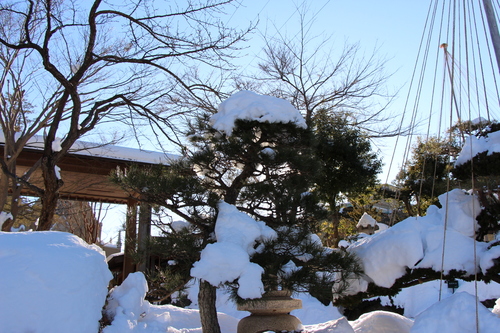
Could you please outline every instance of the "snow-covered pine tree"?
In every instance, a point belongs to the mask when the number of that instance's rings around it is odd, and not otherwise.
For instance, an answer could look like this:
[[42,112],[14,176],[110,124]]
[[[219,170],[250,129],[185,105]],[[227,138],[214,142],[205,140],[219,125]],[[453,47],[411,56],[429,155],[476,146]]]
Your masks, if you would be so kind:
[[[451,165],[445,165],[442,169],[451,171],[447,176],[453,177],[448,183],[461,183],[466,190],[454,189],[439,195],[439,201],[436,206],[432,205],[423,216],[410,217],[379,234],[369,236],[349,246],[346,251],[357,253],[364,267],[365,276],[362,280],[352,279],[351,295],[339,295],[334,304],[351,309],[359,305],[361,301],[382,296],[395,296],[403,289],[434,280],[451,281],[457,279],[468,281],[500,282],[500,244],[498,233],[500,229],[500,201],[497,196],[500,180],[497,166],[500,159],[500,153],[497,144],[500,134],[500,125],[494,122],[485,121],[481,123],[473,122],[460,123],[451,128],[450,133],[459,129],[466,130],[463,136],[456,133],[450,136],[458,141],[450,143],[448,151],[457,146],[462,146],[460,153],[453,151],[452,158],[439,157],[441,161],[449,161]],[[425,150],[420,149],[420,154],[426,154]],[[433,164],[427,165],[434,170]]]
[[[217,203],[221,200],[236,207],[256,220],[264,222],[278,233],[278,238],[259,244],[261,249],[250,260],[264,268],[262,279],[266,289],[285,288],[295,291],[308,291],[326,304],[332,300],[332,285],[339,276],[349,276],[360,274],[361,270],[353,255],[340,251],[324,248],[314,234],[321,219],[325,217],[326,212],[315,194],[310,191],[316,179],[317,165],[315,153],[313,132],[306,128],[299,113],[280,118],[284,112],[293,112],[293,107],[283,100],[267,96],[262,96],[248,92],[239,92],[239,101],[251,100],[245,107],[236,102],[234,96],[232,102],[239,105],[233,111],[254,111],[251,117],[238,115],[226,127],[228,117],[215,119],[206,113],[191,123],[187,135],[191,143],[184,151],[184,157],[167,167],[155,167],[150,170],[140,169],[131,169],[115,175],[114,180],[125,188],[140,195],[141,200],[163,206],[185,219],[194,228],[186,237],[198,237],[202,246],[215,241],[213,234],[217,212]],[[204,332],[217,332],[215,310],[215,287],[202,280],[200,284],[200,296],[199,303],[203,325],[205,316]],[[237,281],[229,281],[229,285],[236,286]],[[334,274],[340,271],[348,272],[344,275]],[[253,102],[261,103],[256,109]]]

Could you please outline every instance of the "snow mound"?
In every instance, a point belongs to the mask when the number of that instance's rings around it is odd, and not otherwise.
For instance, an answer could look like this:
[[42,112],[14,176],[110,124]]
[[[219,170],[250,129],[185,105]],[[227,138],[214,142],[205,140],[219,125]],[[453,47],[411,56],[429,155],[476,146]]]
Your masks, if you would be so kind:
[[[202,333],[200,319],[198,310],[180,308],[172,305],[153,305],[144,299],[148,290],[146,281],[143,273],[139,272],[130,274],[121,285],[116,287],[111,291],[106,309],[107,316],[112,319],[111,325],[104,328],[103,333],[157,332],[182,333]],[[218,316],[222,333],[231,333],[236,332],[238,319],[232,317],[225,314],[219,313]]]
[[314,325],[304,325],[305,332],[312,333],[410,333],[413,324],[412,320],[398,314],[392,312],[382,311],[373,311],[365,314],[355,321],[349,323],[345,317]]
[[112,277],[106,263],[103,251],[95,245],[89,245],[75,235],[62,232],[30,232],[12,233],[0,232],[0,332],[53,332],[92,333],[97,332],[102,314],[101,310],[105,302],[108,284]]
[[477,294],[478,299],[481,301],[492,299],[496,299],[500,297],[500,284],[494,282],[486,283],[482,281],[473,282],[468,282],[461,280],[456,280],[459,285],[457,290],[447,287],[446,281],[433,280],[433,281],[425,282],[411,287],[405,288],[396,295],[389,298],[388,296],[380,297],[383,305],[394,305],[404,309],[404,315],[409,318],[414,318],[427,309],[431,305],[435,303],[440,299],[444,299],[450,297],[456,292],[466,292],[472,295]]
[[412,320],[393,312],[381,311],[375,311],[363,314],[360,318],[352,323],[352,327],[356,333],[409,333],[413,324]]
[[484,333],[491,333],[498,332],[498,327],[500,327],[500,319],[494,314],[480,303],[477,298],[465,292],[459,292],[431,306],[425,311],[415,318],[414,324],[410,333],[431,333],[454,332],[476,332],[476,305],[477,307],[477,312],[479,328],[479,332]]
[[217,113],[210,118],[212,127],[230,136],[234,128],[236,120],[255,120],[260,122],[279,123],[295,123],[298,127],[307,128],[306,123],[300,112],[287,101],[283,99],[265,95],[261,95],[250,91],[241,91],[234,94],[219,105]]
[[304,326],[305,332],[312,333],[334,333],[332,332],[341,333],[353,333],[355,332],[345,317],[343,317],[336,320],[332,320],[321,324],[308,326]]
[[[313,324],[329,322],[333,319],[337,319],[342,317],[337,307],[334,307],[331,303],[325,306],[325,305],[319,302],[316,298],[305,292],[300,292],[293,295],[293,298],[300,299],[303,305],[301,309],[297,309],[293,310],[290,314],[295,316],[300,319],[304,326]],[[307,333],[310,331],[306,329]]]

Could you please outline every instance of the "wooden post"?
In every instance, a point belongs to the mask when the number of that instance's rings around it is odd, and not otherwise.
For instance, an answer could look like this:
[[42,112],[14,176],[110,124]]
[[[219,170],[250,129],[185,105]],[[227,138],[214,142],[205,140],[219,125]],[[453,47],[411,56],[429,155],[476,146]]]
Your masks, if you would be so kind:
[[136,266],[133,259],[132,254],[136,252],[137,237],[137,233],[136,229],[137,223],[137,204],[136,200],[130,199],[127,204],[127,212],[125,234],[124,260],[123,267],[123,275],[122,280],[125,280],[128,275],[129,274],[136,271]]
[[147,247],[150,239],[151,229],[151,205],[146,203],[140,203],[139,216],[138,239],[138,252],[141,257],[140,261],[137,266],[137,271],[145,272],[149,267],[149,255]]

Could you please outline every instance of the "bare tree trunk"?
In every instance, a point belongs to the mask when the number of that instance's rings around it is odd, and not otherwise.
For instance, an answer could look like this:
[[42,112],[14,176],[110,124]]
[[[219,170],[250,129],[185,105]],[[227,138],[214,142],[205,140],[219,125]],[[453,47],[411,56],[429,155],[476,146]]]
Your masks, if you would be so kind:
[[336,202],[336,196],[335,196],[330,200],[329,201],[330,209],[331,221],[333,228],[333,242],[330,246],[337,248],[340,240],[339,229],[340,222],[340,218],[337,207]]
[[41,165],[42,169],[42,173],[44,180],[44,191],[41,200],[42,206],[38,224],[37,231],[51,230],[50,229],[52,225],[55,212],[57,207],[57,203],[59,198],[59,190],[63,183],[62,180],[57,177],[55,169],[55,165],[53,165],[53,162],[50,157],[44,157],[44,160]]
[[200,280],[199,287],[198,301],[201,321],[203,333],[221,333],[220,327],[218,321],[216,307],[216,288],[209,283],[203,280]]
[[15,186],[15,184],[13,184],[13,188],[11,196],[11,202],[10,211],[12,218],[8,220],[4,223],[2,227],[2,231],[11,231],[11,229],[14,225],[19,211],[19,202],[21,191],[21,186]]
[[[8,197],[9,179],[7,175],[3,174],[1,175],[0,176],[0,188],[5,189],[5,190],[0,191],[0,212],[4,210],[7,203]],[[1,231],[10,231],[12,226],[14,222],[13,218],[12,218],[5,221],[2,226]]]
[[9,179],[7,175],[0,173],[0,187],[3,191],[0,191],[0,211],[3,211],[7,202],[8,192],[9,183]]
[[[3,173],[0,177],[0,186],[3,190],[1,191],[0,198],[0,211],[3,211],[8,201],[8,197],[9,187],[12,182],[11,206],[10,211],[12,217],[3,223],[1,231],[10,231],[12,226],[14,225],[16,216],[18,211],[17,207],[19,195],[15,195],[21,191],[16,191],[17,188],[14,183],[7,174]],[[7,162],[6,166],[9,172],[15,173],[16,164]]]
[[409,199],[410,198],[404,197],[400,199],[402,200],[404,204],[406,209],[409,216],[415,216],[414,211],[409,200]]

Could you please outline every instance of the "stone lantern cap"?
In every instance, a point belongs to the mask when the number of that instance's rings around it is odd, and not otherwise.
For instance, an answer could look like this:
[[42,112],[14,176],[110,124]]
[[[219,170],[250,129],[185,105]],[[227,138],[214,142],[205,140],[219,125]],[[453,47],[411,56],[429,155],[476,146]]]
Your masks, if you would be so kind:
[[249,301],[243,304],[238,305],[237,309],[241,311],[248,311],[256,315],[268,315],[287,314],[296,309],[302,308],[302,301],[299,299],[295,299],[291,298],[291,292],[286,290],[277,290],[264,293],[262,298]]

